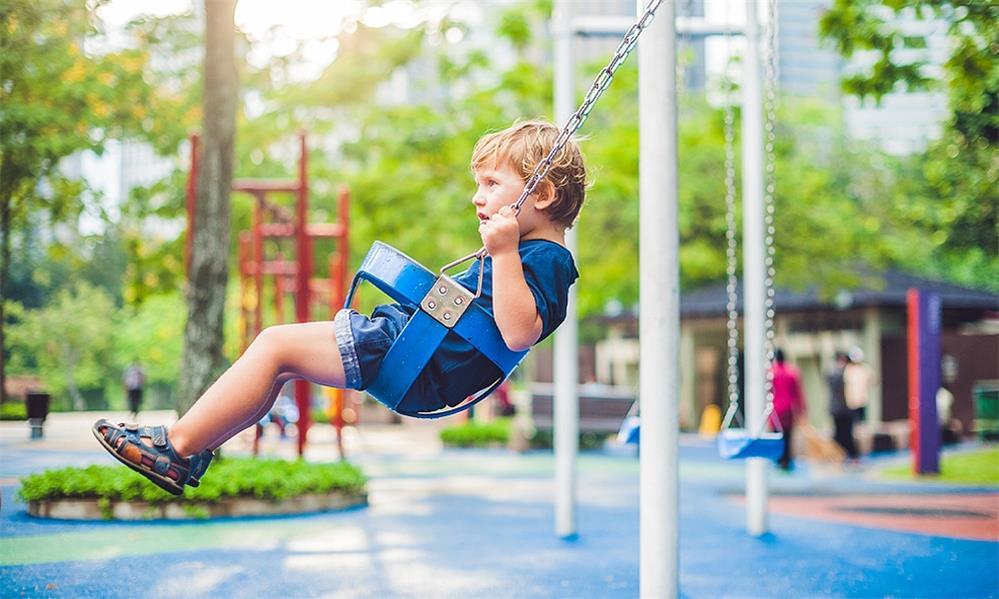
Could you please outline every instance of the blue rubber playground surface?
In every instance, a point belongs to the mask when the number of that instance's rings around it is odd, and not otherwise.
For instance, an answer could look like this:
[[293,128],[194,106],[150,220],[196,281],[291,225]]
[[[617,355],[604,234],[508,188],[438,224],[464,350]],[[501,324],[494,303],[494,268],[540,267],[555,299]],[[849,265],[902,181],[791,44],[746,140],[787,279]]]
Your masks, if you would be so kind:
[[[567,541],[553,535],[553,456],[542,452],[519,455],[502,450],[442,450],[434,444],[432,430],[407,428],[361,430],[351,444],[358,450],[354,459],[370,477],[369,506],[341,512],[290,517],[246,518],[165,523],[114,523],[41,520],[29,517],[14,496],[19,475],[68,464],[113,463],[89,438],[84,417],[82,434],[67,433],[38,442],[27,441],[23,422],[0,429],[0,479],[4,502],[0,518],[0,591],[3,597],[395,597],[410,598],[469,597],[637,597],[639,593],[639,464],[633,456],[583,453],[578,464],[578,538]],[[983,530],[997,526],[995,511],[896,508],[869,511],[872,518],[885,517],[886,526],[852,524],[839,520],[772,511],[769,534],[759,539],[745,534],[742,464],[720,461],[706,443],[685,437],[681,447],[679,584],[682,597],[994,597],[999,595],[999,542],[891,529],[924,518],[982,518]],[[915,507],[921,496],[994,503],[999,489],[954,487],[934,484],[888,484],[870,479],[863,469],[844,473],[801,465],[790,475],[770,474],[772,496],[806,503],[816,498],[911,497]]]

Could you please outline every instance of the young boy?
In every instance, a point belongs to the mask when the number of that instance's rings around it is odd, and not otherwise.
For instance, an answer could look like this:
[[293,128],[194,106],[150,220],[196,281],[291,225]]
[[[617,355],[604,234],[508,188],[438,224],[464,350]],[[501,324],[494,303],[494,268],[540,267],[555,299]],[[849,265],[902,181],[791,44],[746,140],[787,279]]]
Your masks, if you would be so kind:
[[[362,390],[374,380],[383,357],[416,308],[392,303],[377,307],[369,317],[350,310],[341,310],[332,321],[272,326],[261,332],[243,354],[171,428],[116,424],[101,418],[92,429],[99,442],[120,461],[171,493],[181,495],[185,484],[197,486],[213,455],[213,450],[267,413],[285,381],[301,377],[319,385]],[[475,300],[492,313],[506,345],[513,351],[525,350],[550,335],[565,318],[568,290],[578,276],[572,256],[564,246],[565,231],[571,227],[583,203],[586,184],[585,167],[578,146],[571,140],[553,159],[551,169],[516,216],[511,206],[523,191],[526,180],[554,145],[560,130],[543,121],[528,121],[480,138],[470,161],[477,189],[471,200],[479,221],[479,232],[486,251],[482,294]],[[464,341],[451,332],[414,383],[414,389],[400,404],[407,409],[425,410],[455,405],[497,379],[499,370]],[[454,279],[474,292],[478,279],[478,262]],[[411,397],[440,397],[440,403],[431,406],[407,404]]]

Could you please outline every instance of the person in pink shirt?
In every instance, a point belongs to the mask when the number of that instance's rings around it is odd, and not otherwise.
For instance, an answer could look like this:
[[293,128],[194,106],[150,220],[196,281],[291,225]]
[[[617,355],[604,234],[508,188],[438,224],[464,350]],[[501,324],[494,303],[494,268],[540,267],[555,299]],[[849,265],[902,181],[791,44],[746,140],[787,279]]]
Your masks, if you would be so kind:
[[793,467],[792,447],[792,433],[796,420],[804,415],[806,410],[804,396],[802,391],[799,372],[797,368],[785,362],[785,355],[782,349],[776,349],[775,354],[775,360],[771,367],[772,377],[774,412],[783,430],[785,443],[784,451],[778,463],[779,467],[786,471]]

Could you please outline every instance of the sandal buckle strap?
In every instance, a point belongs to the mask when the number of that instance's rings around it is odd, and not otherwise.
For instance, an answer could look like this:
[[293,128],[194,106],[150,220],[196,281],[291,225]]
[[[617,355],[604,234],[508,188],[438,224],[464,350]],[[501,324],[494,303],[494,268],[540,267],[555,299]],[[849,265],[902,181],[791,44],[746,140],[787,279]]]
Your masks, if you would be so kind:
[[161,425],[159,426],[151,427],[151,438],[153,443],[156,447],[163,448],[167,447],[167,440],[166,427]]

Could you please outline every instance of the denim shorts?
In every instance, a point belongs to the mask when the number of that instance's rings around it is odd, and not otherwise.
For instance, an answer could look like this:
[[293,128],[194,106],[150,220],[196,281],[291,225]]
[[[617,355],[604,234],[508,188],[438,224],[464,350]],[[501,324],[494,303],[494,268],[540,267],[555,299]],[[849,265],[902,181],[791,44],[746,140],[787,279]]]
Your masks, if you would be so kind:
[[[398,409],[414,412],[432,411],[457,405],[470,395],[489,386],[503,375],[497,367],[454,333],[449,333],[438,348],[398,405]],[[364,391],[375,381],[385,356],[408,322],[413,312],[398,304],[377,306],[370,317],[348,309],[339,310],[334,319],[335,334],[345,374],[345,388]]]
[[381,310],[369,317],[349,309],[341,309],[334,318],[335,335],[345,375],[345,385],[346,389],[364,390],[375,380],[383,358],[408,321],[408,316],[403,310]]

